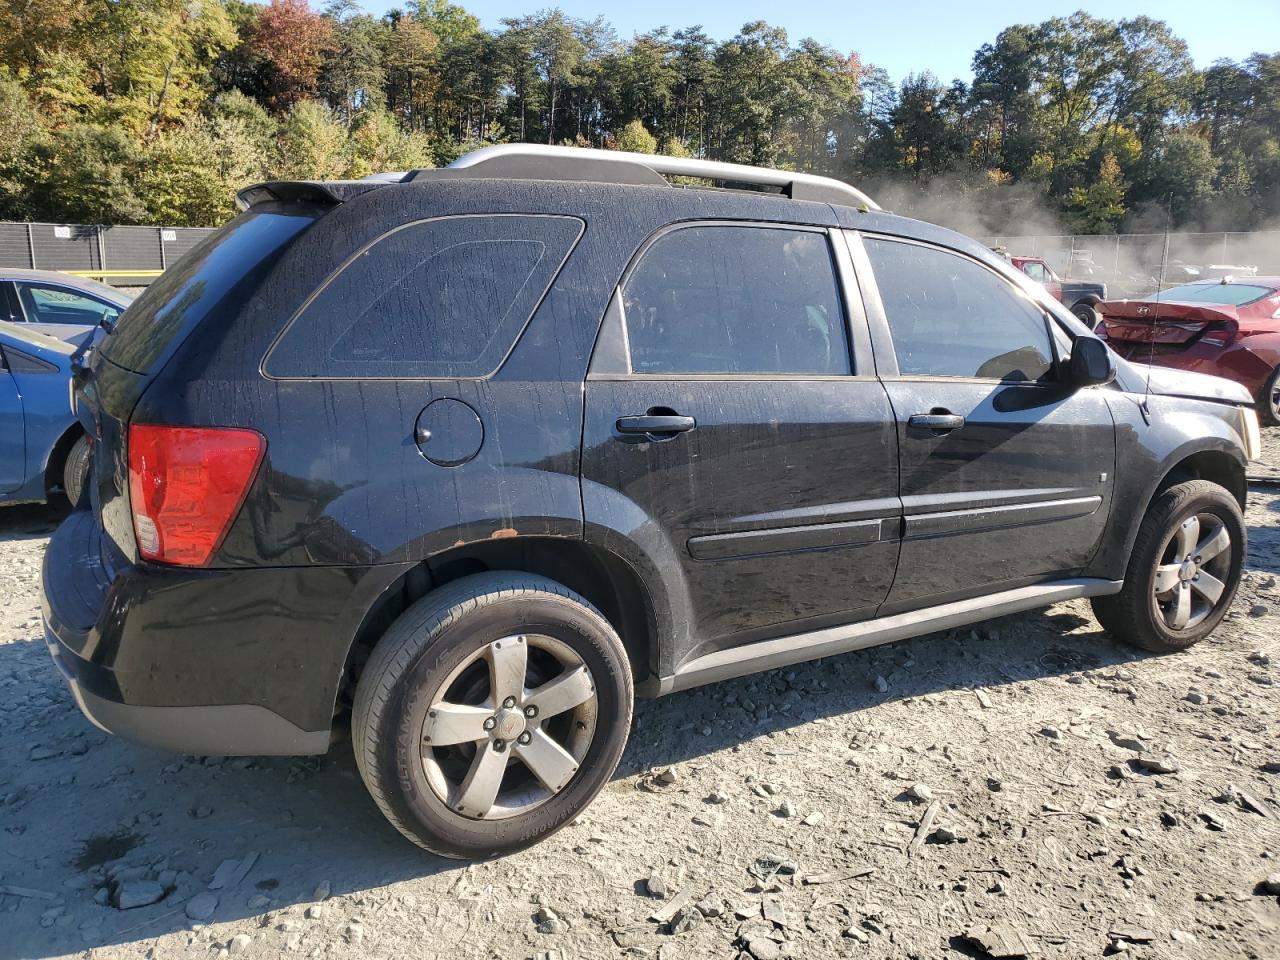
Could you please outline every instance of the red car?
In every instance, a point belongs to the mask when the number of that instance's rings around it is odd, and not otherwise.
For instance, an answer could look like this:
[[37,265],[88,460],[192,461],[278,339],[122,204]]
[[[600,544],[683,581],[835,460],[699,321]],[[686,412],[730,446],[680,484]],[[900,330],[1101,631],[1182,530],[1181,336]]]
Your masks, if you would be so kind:
[[1172,288],[1143,299],[1104,301],[1098,308],[1103,316],[1102,332],[1118,354],[1134,362],[1155,364],[1225,377],[1244,385],[1256,399],[1260,420],[1271,426],[1280,425],[1280,276],[1197,281]]

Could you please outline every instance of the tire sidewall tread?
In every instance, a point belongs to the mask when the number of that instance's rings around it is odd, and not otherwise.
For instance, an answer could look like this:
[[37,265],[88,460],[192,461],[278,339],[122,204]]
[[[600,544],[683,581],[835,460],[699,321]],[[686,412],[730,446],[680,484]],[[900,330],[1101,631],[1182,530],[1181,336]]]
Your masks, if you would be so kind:
[[[575,818],[607,782],[620,758],[630,726],[634,691],[625,647],[603,615],[585,599],[553,580],[528,573],[487,573],[465,577],[441,587],[408,607],[376,645],[357,686],[352,718],[352,741],[358,769],[380,810],[401,833],[420,847],[447,857],[477,859],[512,852],[536,843]],[[439,677],[479,647],[464,636],[469,625],[512,618],[519,623],[546,623],[548,616],[562,618],[558,628],[575,633],[585,649],[571,643],[592,669],[600,705],[596,731],[578,772],[565,789],[528,814],[504,820],[471,820],[446,809],[426,783],[420,761],[414,761],[420,748],[414,717],[424,714],[433,690],[426,677]]]
[[[1188,649],[1213,631],[1228,611],[1238,586],[1247,549],[1247,528],[1239,505],[1228,490],[1210,481],[1197,479],[1182,482],[1169,487],[1156,496],[1143,519],[1131,553],[1122,591],[1113,596],[1094,599],[1093,606],[1097,617],[1106,630],[1126,642],[1151,652],[1170,653]],[[1151,594],[1156,565],[1174,520],[1192,512],[1215,512],[1231,527],[1234,552],[1225,602],[1197,627],[1184,633],[1174,634],[1156,621]]]

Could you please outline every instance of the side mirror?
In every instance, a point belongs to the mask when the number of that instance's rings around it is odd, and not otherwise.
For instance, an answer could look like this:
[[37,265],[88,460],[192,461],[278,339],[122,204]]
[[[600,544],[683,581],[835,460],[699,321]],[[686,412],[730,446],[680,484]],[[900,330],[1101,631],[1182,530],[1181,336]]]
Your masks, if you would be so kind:
[[1068,364],[1069,381],[1077,387],[1110,383],[1115,377],[1116,369],[1112,354],[1104,342],[1093,337],[1079,336],[1074,340]]

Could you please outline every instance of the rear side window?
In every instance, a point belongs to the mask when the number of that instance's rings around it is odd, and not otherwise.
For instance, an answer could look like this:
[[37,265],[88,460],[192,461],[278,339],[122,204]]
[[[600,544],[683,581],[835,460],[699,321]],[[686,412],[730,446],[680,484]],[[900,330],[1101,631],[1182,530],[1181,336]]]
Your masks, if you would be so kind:
[[890,329],[900,374],[1014,381],[1035,381],[1045,377],[1052,368],[1054,355],[1045,315],[1003,278],[971,260],[936,248],[866,237],[864,241]]
[[269,354],[263,367],[269,376],[285,378],[373,379],[378,378],[469,378],[489,375],[501,365],[581,234],[584,224],[577,218],[555,216],[492,215],[447,217],[411,223],[381,236],[341,267],[298,312]]
[[622,288],[631,371],[638,374],[764,374],[837,375],[850,373],[849,348],[830,248],[825,233],[790,229],[731,225],[708,225],[676,229],[657,238],[641,257]]
[[173,265],[125,310],[113,334],[105,338],[101,351],[109,361],[143,375],[158,369],[189,332],[248,275],[271,258],[315,219],[313,215],[252,212],[241,215],[209,236]]

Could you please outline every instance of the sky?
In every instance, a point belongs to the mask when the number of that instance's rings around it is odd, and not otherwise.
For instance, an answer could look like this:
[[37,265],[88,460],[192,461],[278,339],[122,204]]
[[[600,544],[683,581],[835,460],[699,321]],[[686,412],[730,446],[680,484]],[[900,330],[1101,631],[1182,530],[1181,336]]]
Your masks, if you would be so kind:
[[[793,43],[807,36],[843,52],[857,51],[865,62],[885,68],[895,81],[927,68],[942,80],[971,79],[971,59],[977,48],[1014,23],[1037,23],[1055,16],[1065,16],[1082,7],[1093,16],[1116,20],[1143,14],[1168,22],[1174,33],[1188,42],[1190,53],[1200,68],[1220,58],[1241,59],[1256,51],[1280,52],[1280,0],[1146,0],[1142,2],[1083,3],[1034,0],[1000,3],[954,0],[912,0],[906,3],[836,3],[819,0],[703,0],[694,4],[677,0],[648,0],[640,3],[615,0],[457,0],[488,28],[498,27],[502,18],[520,16],[558,5],[569,16],[587,20],[603,14],[623,39],[665,24],[673,29],[699,24],[717,41],[732,37],[744,23],[759,19],[784,28]],[[370,9],[380,13],[399,4],[390,0],[364,0]]]

